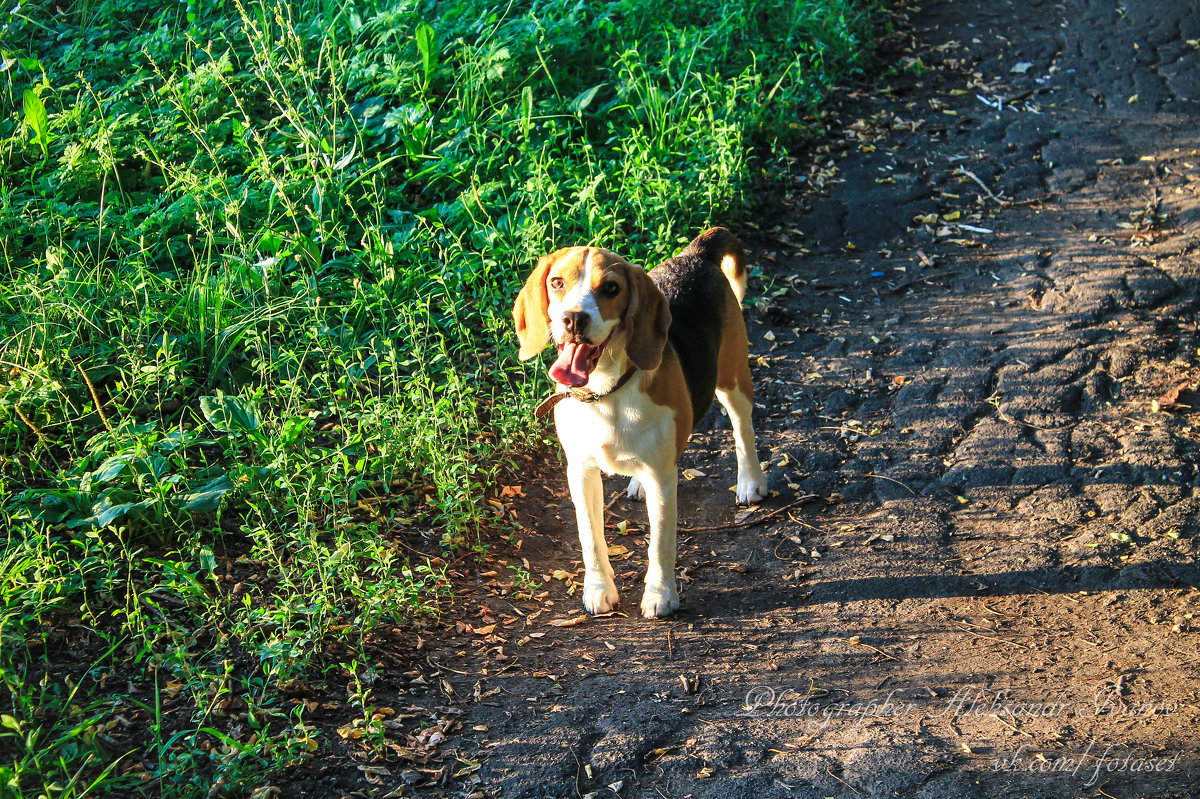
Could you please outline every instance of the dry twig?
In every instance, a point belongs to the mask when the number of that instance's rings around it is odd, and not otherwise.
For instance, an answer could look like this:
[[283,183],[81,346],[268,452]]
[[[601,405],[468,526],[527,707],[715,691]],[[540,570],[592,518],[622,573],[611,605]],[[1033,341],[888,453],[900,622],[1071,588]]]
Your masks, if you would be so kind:
[[682,532],[693,533],[745,528],[759,525],[789,510],[813,499],[818,499],[817,495],[807,494],[786,505],[772,511],[755,519],[721,525],[695,527],[678,525],[678,529]]

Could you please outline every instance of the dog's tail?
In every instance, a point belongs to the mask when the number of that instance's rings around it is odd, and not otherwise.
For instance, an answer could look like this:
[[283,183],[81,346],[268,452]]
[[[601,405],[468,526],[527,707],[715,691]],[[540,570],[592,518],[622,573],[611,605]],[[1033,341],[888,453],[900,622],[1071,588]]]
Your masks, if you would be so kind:
[[721,227],[714,227],[703,232],[692,241],[688,248],[713,260],[719,262],[721,270],[726,277],[739,303],[745,298],[747,285],[744,252],[739,240],[728,229]]

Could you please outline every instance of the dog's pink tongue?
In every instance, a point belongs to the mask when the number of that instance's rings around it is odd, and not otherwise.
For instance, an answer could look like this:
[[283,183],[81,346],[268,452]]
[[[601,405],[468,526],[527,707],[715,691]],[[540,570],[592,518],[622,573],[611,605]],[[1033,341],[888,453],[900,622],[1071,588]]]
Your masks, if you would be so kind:
[[581,387],[588,382],[590,372],[594,366],[590,361],[592,346],[576,342],[567,342],[561,349],[557,358],[549,369],[550,376],[558,383],[572,387]]

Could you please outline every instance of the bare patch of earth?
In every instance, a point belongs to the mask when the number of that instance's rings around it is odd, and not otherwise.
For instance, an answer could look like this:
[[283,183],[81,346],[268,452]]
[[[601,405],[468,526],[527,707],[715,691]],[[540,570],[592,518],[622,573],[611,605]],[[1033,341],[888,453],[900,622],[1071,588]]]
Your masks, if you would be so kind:
[[[570,582],[580,569],[573,515],[561,467],[550,454],[522,475],[521,536],[494,544],[490,563],[464,568],[459,626],[433,637],[419,654],[423,669],[383,671],[376,692],[424,709],[406,749],[373,754],[348,746],[343,759],[365,765],[357,782],[308,772],[296,795],[462,795],[524,797],[800,797],[1195,796],[1200,775],[1197,528],[1200,415],[1196,415],[1200,206],[1200,17],[1188,2],[962,1],[898,12],[906,65],[880,91],[847,98],[841,142],[796,158],[796,174],[761,228],[740,231],[761,274],[749,312],[760,450],[777,494],[749,516],[733,507],[733,440],[716,410],[702,423],[681,466],[703,474],[681,482],[681,521],[689,527],[741,526],[681,533],[682,610],[666,621],[620,615],[584,620]],[[624,608],[636,611],[645,561],[644,508],[621,499],[608,512]],[[418,736],[430,713],[442,720],[446,740]],[[540,584],[522,593],[518,567]]]

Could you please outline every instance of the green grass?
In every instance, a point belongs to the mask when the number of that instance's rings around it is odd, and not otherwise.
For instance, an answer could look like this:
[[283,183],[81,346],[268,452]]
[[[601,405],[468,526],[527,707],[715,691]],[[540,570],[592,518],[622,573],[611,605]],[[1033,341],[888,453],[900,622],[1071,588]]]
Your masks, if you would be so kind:
[[[817,131],[806,123],[832,86],[864,61],[870,3],[847,0],[537,1],[198,3],[33,0],[0,17],[0,530],[0,794],[69,797],[117,792],[206,797],[243,795],[325,747],[329,731],[314,726],[285,690],[299,681],[356,683],[365,728],[371,725],[369,648],[372,632],[433,615],[449,583],[441,553],[481,547],[480,531],[505,525],[489,497],[507,455],[541,438],[528,409],[546,388],[543,365],[519,365],[508,323],[512,297],[539,254],[570,243],[599,242],[647,265],[670,254],[706,223],[730,223],[751,209],[754,189],[780,165],[773,155]],[[513,573],[514,591],[526,590],[531,576]]]

